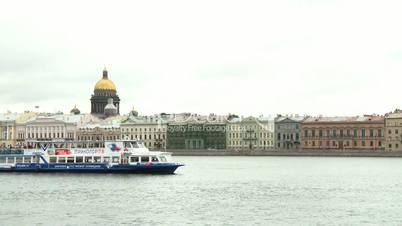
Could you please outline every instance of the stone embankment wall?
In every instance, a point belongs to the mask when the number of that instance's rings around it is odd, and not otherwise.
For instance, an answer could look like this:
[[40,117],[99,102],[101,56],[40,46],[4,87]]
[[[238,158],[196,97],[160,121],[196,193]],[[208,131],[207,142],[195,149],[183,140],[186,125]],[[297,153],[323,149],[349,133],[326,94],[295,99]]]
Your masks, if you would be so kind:
[[257,150],[245,150],[241,151],[227,150],[172,150],[167,149],[166,151],[173,153],[174,156],[317,156],[340,157],[402,157],[402,152],[392,152],[380,150],[373,151],[371,150],[346,150],[348,151],[340,150],[267,150],[263,151]]

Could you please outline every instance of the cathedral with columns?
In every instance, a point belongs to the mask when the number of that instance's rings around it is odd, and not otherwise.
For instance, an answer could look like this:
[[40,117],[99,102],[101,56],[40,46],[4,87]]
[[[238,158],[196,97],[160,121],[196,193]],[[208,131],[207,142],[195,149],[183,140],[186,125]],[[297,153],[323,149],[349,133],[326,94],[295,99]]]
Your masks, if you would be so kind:
[[91,114],[99,116],[106,116],[106,117],[120,114],[120,99],[117,93],[116,87],[112,80],[110,80],[108,76],[108,72],[105,67],[103,71],[102,77],[96,84],[94,88],[94,92],[91,98]]

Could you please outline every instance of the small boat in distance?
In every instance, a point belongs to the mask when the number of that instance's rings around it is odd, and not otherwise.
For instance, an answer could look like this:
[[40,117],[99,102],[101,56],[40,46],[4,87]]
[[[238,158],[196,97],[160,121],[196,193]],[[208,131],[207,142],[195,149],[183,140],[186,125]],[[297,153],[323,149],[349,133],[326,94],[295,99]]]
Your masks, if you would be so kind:
[[117,141],[93,142],[83,141],[71,142],[73,141],[60,142],[32,142],[30,146],[26,149],[6,149],[0,150],[0,172],[57,172],[80,173],[108,173],[151,174],[173,174],[177,168],[185,165],[173,162],[171,161],[171,153],[165,152],[150,151],[145,147],[143,142],[138,140],[121,140]]

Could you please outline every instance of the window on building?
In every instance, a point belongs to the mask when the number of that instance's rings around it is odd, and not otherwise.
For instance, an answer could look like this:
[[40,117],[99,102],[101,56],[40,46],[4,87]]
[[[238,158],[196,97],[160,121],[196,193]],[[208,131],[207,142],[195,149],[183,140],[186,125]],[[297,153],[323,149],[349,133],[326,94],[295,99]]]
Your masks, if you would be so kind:
[[382,137],[382,129],[378,129],[377,134],[378,132],[378,137]]
[[[354,129],[353,137],[354,135],[354,137],[358,137],[358,133],[357,129]],[[356,146],[357,146],[357,145],[356,144]]]
[[319,137],[322,137],[323,135],[323,131],[321,130],[319,130]]
[[374,137],[374,129],[370,129],[370,137]]
[[399,130],[397,129],[395,129],[395,134],[398,134],[399,132]]
[[332,136],[335,137],[336,137],[336,133],[337,135],[336,130],[335,128],[332,132]]
[[308,137],[308,130],[305,130],[304,132],[304,136],[307,137]]
[[365,146],[365,141],[362,141],[362,146]]
[[281,140],[281,134],[279,132],[277,135],[278,141]]
[[340,137],[343,137],[344,133],[343,135],[343,130],[341,128],[340,133]]
[[[361,135],[362,137],[366,137],[366,130],[364,129],[361,130]],[[363,146],[364,146],[364,145],[363,144]]]
[[372,141],[370,141],[370,146],[373,147],[374,146],[374,142]]

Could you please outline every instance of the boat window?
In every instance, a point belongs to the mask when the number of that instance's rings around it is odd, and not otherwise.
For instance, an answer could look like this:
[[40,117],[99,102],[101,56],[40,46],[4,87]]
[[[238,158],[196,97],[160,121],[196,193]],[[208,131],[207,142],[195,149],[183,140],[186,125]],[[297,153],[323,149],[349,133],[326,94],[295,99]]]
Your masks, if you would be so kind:
[[6,157],[0,157],[0,163],[6,163]]
[[101,156],[95,156],[94,158],[94,162],[99,163],[101,162]]
[[134,156],[130,157],[130,162],[139,162],[139,157],[137,156]]
[[132,147],[135,148],[139,148],[139,146],[137,142],[132,142]]
[[86,156],[85,159],[85,163],[92,163],[93,161],[92,156]]
[[119,163],[120,162],[120,158],[118,157],[113,157],[112,161],[113,159],[113,163]]
[[31,157],[25,156],[24,159],[24,163],[31,163]]
[[104,157],[103,160],[104,162],[109,163],[110,161],[110,157]]
[[141,162],[149,162],[150,159],[147,155],[146,157],[144,156],[141,157]]
[[12,164],[16,163],[15,162],[15,158],[13,157],[8,157],[7,159],[7,163]]
[[153,156],[151,159],[152,162],[158,162],[159,161],[157,157]]
[[140,142],[139,145],[140,148],[145,148],[145,146],[144,142]]
[[22,163],[23,161],[23,157],[16,157],[16,163]]
[[76,163],[83,163],[83,157],[81,156],[78,157],[77,155],[76,159]]
[[127,148],[131,148],[131,146],[130,142],[124,142],[124,147]]
[[58,159],[58,163],[65,163],[66,159],[65,157],[59,157]]
[[159,157],[161,161],[162,162],[167,162],[167,160],[165,156],[161,156]]
[[38,159],[38,157],[37,156],[33,156],[32,159],[32,163],[37,163]]
[[67,159],[67,163],[74,163],[74,157],[68,157]]
[[56,163],[57,161],[57,157],[50,157],[49,160],[50,163]]

